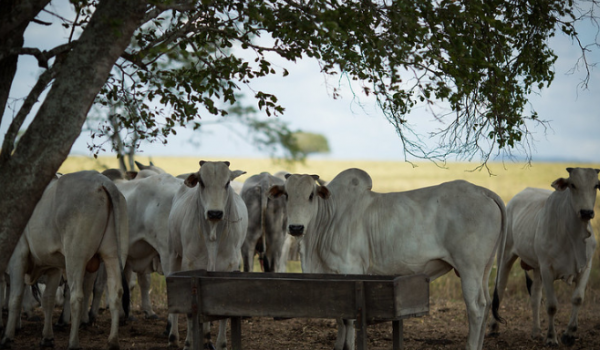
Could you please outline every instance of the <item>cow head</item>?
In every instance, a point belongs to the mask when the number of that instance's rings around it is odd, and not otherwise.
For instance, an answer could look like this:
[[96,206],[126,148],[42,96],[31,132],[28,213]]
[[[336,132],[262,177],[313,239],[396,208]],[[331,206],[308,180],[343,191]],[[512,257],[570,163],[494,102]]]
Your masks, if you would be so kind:
[[571,206],[575,211],[576,215],[583,221],[588,221],[594,217],[594,208],[596,197],[596,192],[600,185],[598,178],[599,169],[581,168],[566,168],[569,173],[569,178],[560,178],[554,181],[551,185],[558,191],[563,191],[568,190],[570,193]]
[[225,209],[229,199],[230,193],[230,182],[239,176],[247,172],[239,170],[231,171],[229,168],[230,163],[228,161],[222,162],[216,162],[200,161],[200,170],[189,175],[184,182],[188,187],[192,188],[197,186],[199,191],[198,198],[200,207],[204,208],[204,218],[210,222],[216,223],[224,218]]
[[319,175],[298,175],[286,174],[286,182],[284,186],[272,186],[268,194],[273,198],[277,198],[281,196],[286,196],[288,233],[293,236],[302,236],[311,220],[316,216],[318,208],[318,198],[329,199],[330,193],[327,187],[316,184],[315,181],[319,179]]

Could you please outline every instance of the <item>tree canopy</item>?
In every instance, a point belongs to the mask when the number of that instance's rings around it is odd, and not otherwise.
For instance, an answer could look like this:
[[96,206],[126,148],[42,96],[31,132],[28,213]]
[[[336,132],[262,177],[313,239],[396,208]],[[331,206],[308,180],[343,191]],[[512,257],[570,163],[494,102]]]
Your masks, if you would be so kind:
[[[529,134],[525,121],[539,119],[535,111],[527,110],[527,96],[549,86],[554,76],[552,68],[556,56],[548,45],[548,39],[560,31],[579,39],[573,23],[595,14],[579,11],[576,2],[563,0],[523,1],[492,0],[468,1],[357,0],[353,1],[323,0],[134,0],[125,2],[114,0],[71,0],[74,15],[51,12],[50,0],[3,0],[0,4],[0,104],[3,112],[0,123],[10,123],[0,155],[0,209],[9,219],[0,223],[0,246],[3,253],[12,250],[45,186],[67,155],[93,104],[110,106],[121,102],[134,109],[136,113],[118,113],[114,122],[125,128],[137,128],[140,138],[166,139],[178,125],[198,127],[205,115],[228,116],[230,106],[237,105],[239,88],[263,76],[289,73],[273,66],[265,56],[269,52],[292,62],[306,56],[319,60],[323,74],[345,76],[360,83],[364,94],[375,96],[382,111],[402,139],[405,153],[424,158],[443,159],[452,153],[470,157],[480,154],[486,162],[492,152],[520,146]],[[441,102],[451,107],[448,112],[437,113],[435,117],[447,120],[447,128],[440,130],[441,144],[430,150],[408,126],[411,110],[420,105],[431,106]],[[6,107],[18,60],[23,55],[33,55],[44,70],[29,94],[15,111],[12,119],[7,118]],[[63,44],[49,50],[24,46],[24,33],[28,26],[46,25],[36,18],[41,11],[48,11],[64,26],[71,29],[71,35]],[[293,144],[292,132],[283,125],[275,128],[255,119],[248,119],[246,124],[255,126],[266,142]],[[278,116],[285,112],[274,92],[254,91],[257,108],[269,116]],[[16,136],[45,90],[47,94],[17,146]],[[0,271],[11,254],[0,254]],[[583,58],[588,49],[581,44]],[[28,194],[27,200],[20,200],[24,192]],[[589,6],[596,10],[597,4],[592,1]]]

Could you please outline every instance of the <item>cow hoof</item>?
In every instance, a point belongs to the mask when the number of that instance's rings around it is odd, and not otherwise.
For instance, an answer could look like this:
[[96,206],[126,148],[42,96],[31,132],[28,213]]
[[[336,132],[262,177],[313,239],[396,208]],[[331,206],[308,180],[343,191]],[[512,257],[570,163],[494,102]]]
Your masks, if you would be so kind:
[[498,337],[500,333],[497,331],[490,331],[492,332],[488,333],[486,337]]
[[563,333],[561,337],[561,340],[562,344],[569,347],[574,345],[576,340],[576,337],[572,335],[568,335],[565,333]]
[[558,347],[558,342],[551,339],[547,339],[546,342],[546,347],[554,347],[552,348]]
[[215,346],[210,342],[209,343],[205,343],[203,348],[205,349],[212,350],[216,350]]
[[156,320],[160,318],[155,314],[146,314],[145,317],[145,319]]
[[168,343],[169,347],[178,347],[178,340],[176,335],[174,334],[170,334],[168,340],[169,340]]
[[40,343],[40,347],[45,348],[53,348],[54,346],[54,340],[53,338],[47,339],[49,338],[43,338]]

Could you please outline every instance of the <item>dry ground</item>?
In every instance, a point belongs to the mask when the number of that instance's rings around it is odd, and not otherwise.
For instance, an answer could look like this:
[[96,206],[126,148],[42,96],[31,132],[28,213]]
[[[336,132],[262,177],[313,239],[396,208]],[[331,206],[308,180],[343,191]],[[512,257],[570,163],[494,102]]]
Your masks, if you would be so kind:
[[[294,319],[278,321],[268,318],[254,318],[242,320],[242,343],[244,349],[292,349],[307,350],[332,349],[335,340],[336,326],[334,320],[310,319]],[[466,315],[464,305],[461,301],[444,301],[431,298],[430,314],[426,317],[404,320],[404,335],[405,349],[464,349],[467,332]],[[541,341],[531,339],[529,335],[531,317],[527,300],[507,301],[501,307],[501,313],[508,321],[508,325],[502,327],[500,337],[486,338],[484,349],[545,349]],[[120,328],[120,341],[121,349],[168,349],[166,336],[163,335],[166,322],[166,308],[156,307],[159,320],[146,320],[138,311],[134,311],[134,315],[137,319]],[[572,349],[600,349],[600,305],[586,301],[580,313],[578,339]],[[101,315],[97,323],[80,330],[81,346],[85,349],[106,349],[109,326],[109,314],[106,310]],[[17,334],[13,349],[39,349],[38,343],[41,337],[42,322],[24,321],[22,330]],[[391,323],[368,326],[369,349],[392,349],[392,330]],[[570,306],[562,300],[556,322],[559,333],[564,330],[568,321]],[[55,330],[55,349],[65,349],[67,345],[68,330]],[[181,317],[181,338],[185,338],[185,320]],[[542,328],[546,325],[544,314]],[[42,315],[38,309],[38,316]]]

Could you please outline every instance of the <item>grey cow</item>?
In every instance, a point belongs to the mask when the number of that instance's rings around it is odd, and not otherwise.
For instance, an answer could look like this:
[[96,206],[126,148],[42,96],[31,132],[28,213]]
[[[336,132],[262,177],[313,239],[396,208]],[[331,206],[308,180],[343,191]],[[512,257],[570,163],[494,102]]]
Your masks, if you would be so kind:
[[248,210],[249,223],[245,240],[242,247],[243,265],[244,272],[253,271],[253,258],[256,250],[258,252],[265,272],[285,272],[285,261],[282,261],[282,249],[286,236],[286,206],[284,198],[269,198],[268,191],[273,186],[283,186],[285,181],[266,172],[252,176],[245,181],[241,194]]

